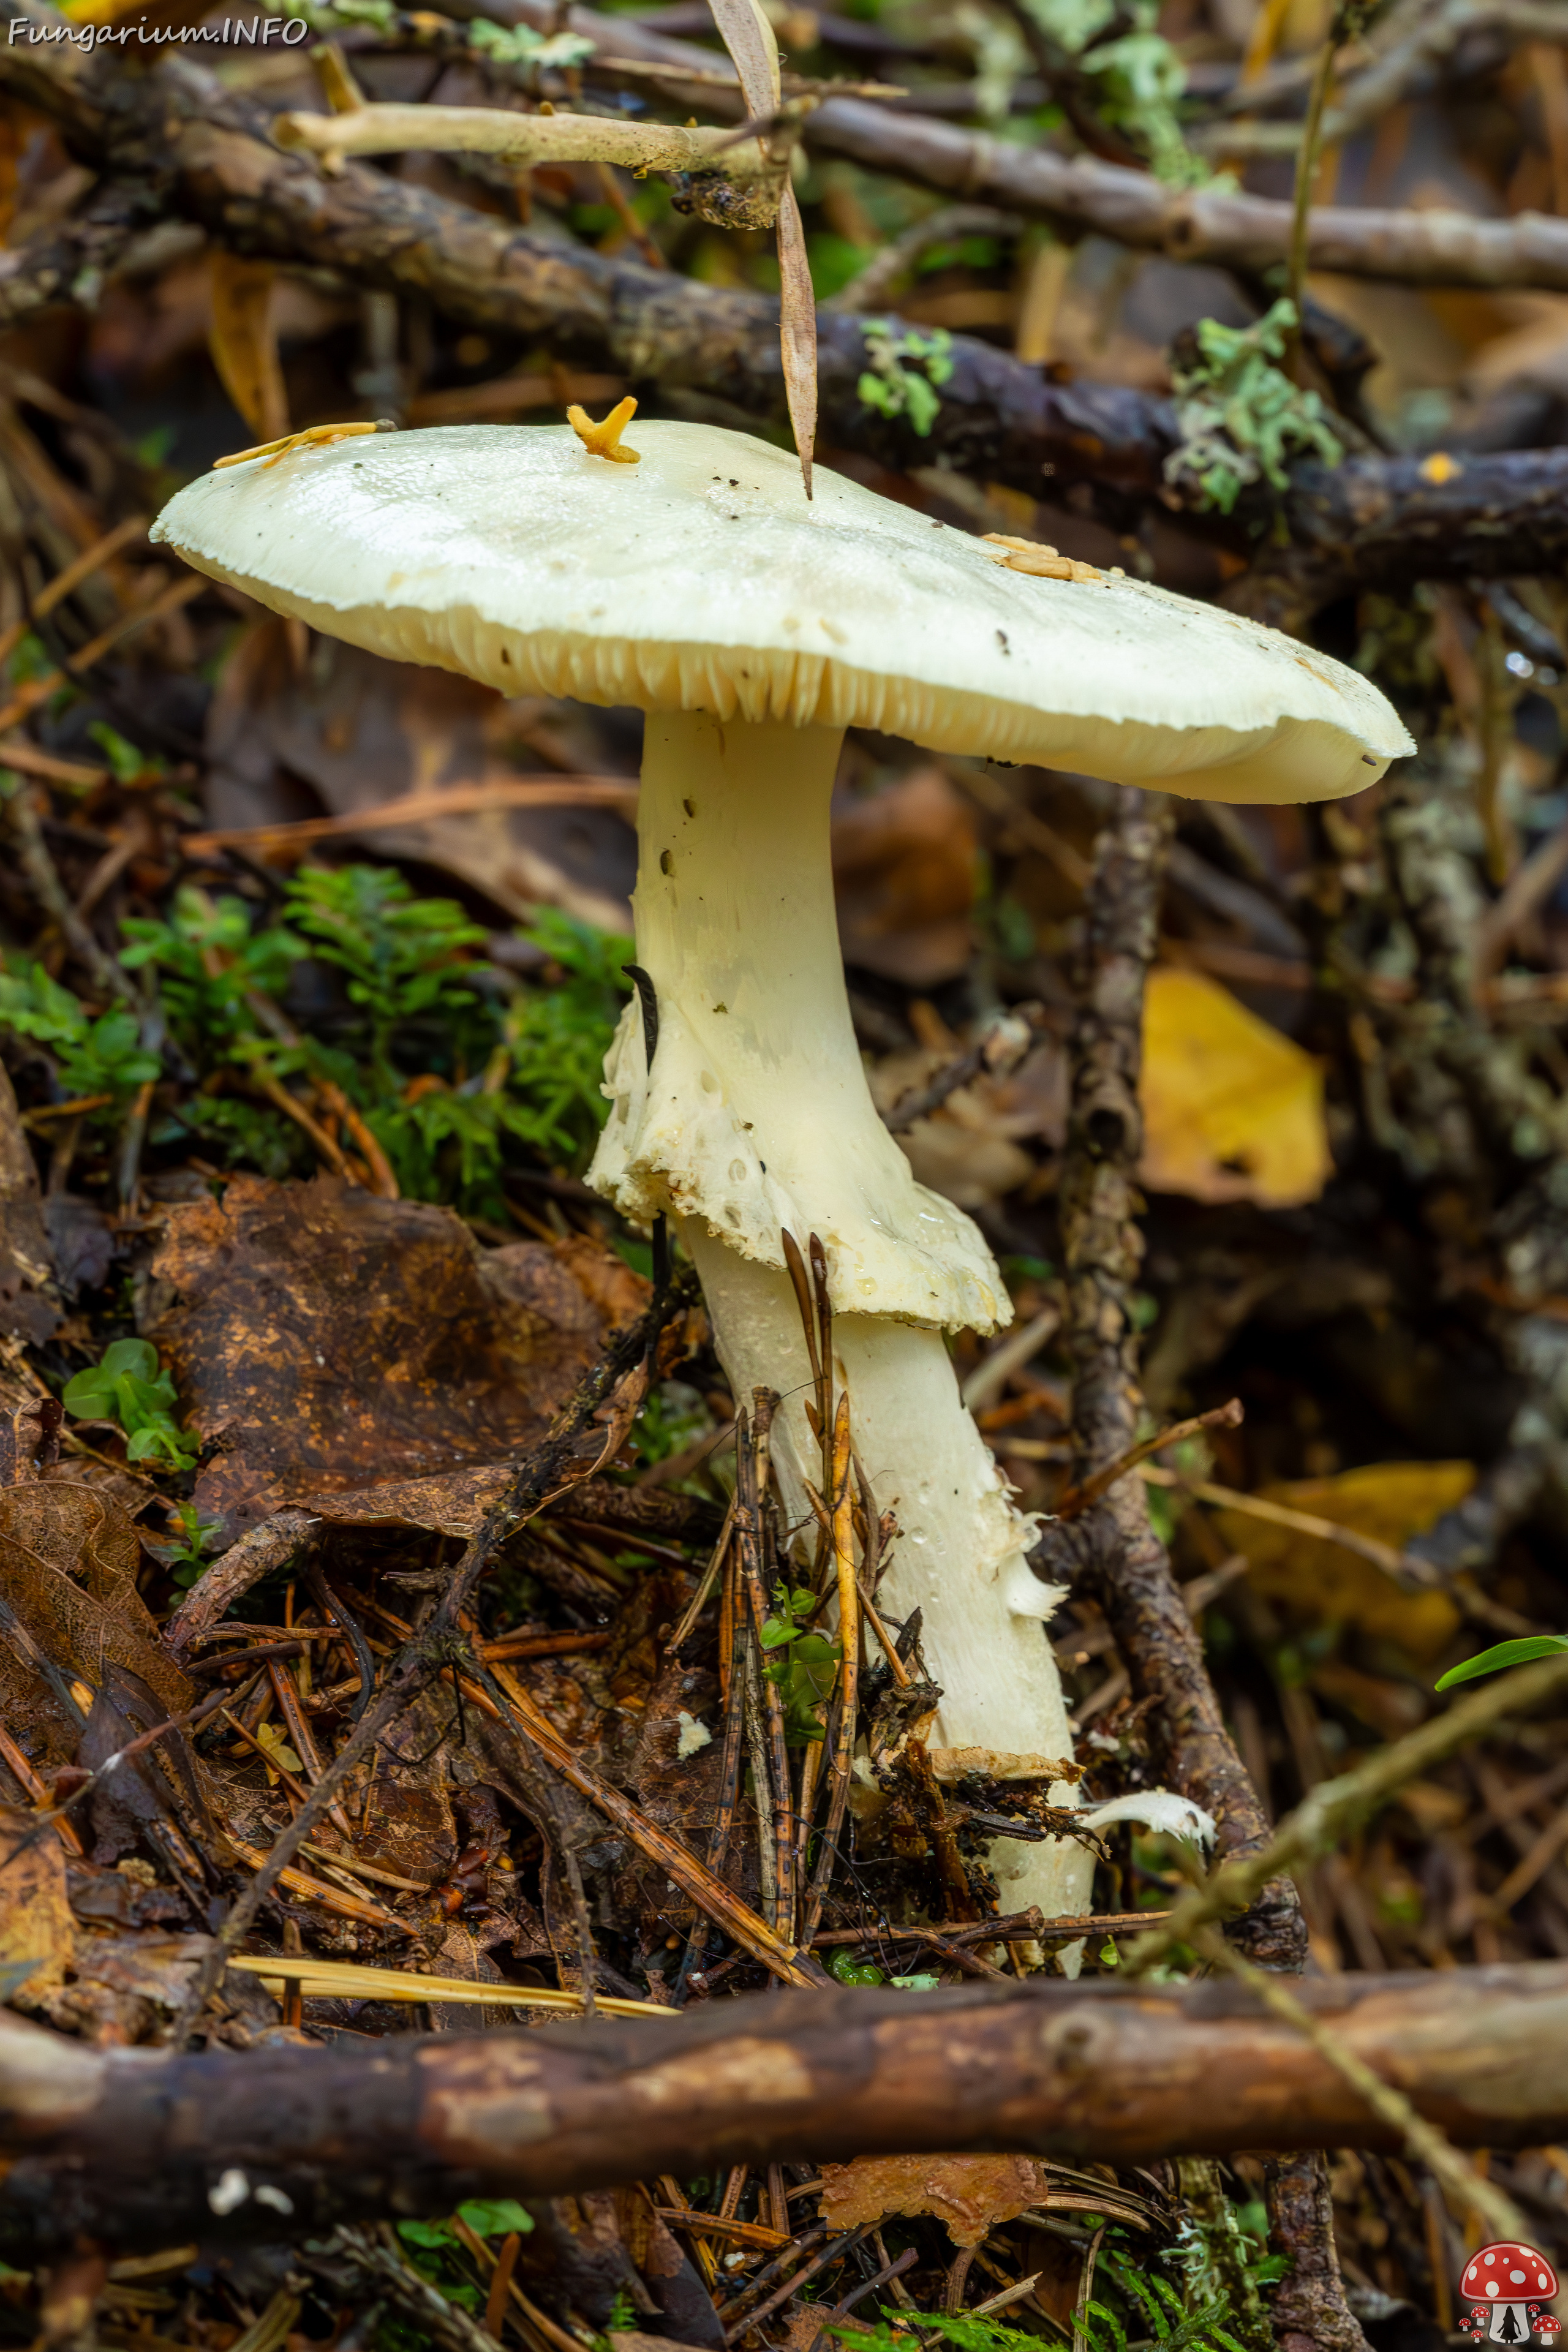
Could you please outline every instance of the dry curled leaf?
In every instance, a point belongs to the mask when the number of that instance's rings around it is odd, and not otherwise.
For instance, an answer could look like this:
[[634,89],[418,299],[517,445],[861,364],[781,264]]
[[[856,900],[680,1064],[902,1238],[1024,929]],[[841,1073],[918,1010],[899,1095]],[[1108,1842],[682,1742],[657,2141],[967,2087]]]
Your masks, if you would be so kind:
[[233,404],[263,443],[279,438],[289,432],[287,398],[280,366],[272,299],[276,270],[270,263],[250,259],[215,246],[211,257],[211,320],[209,347],[215,366]]
[[[328,1176],[298,1185],[239,1176],[222,1200],[192,1202],[173,1213],[153,1271],[176,1295],[158,1330],[191,1423],[222,1448],[198,1481],[198,1507],[237,1528],[285,1503],[507,1461],[538,1442],[556,1408],[601,1350],[606,1318],[576,1276],[581,1256],[531,1242],[483,1252],[461,1220],[444,1208],[381,1200]],[[631,1307],[633,1295],[618,1276],[595,1265],[599,1297]]]
[[780,203],[777,227],[781,290],[780,329],[781,352],[788,411],[808,500],[812,495],[812,473],[818,404],[816,302],[803,223],[793,185],[786,184]]
[[1179,1193],[1209,1202],[1247,1199],[1268,1208],[1299,1205],[1318,1198],[1332,1171],[1323,1106],[1323,1075],[1321,1064],[1247,1009],[1219,983],[1195,971],[1162,967],[1149,976],[1141,1092],[1144,1126],[1142,1179],[1152,1190]]
[[[793,186],[786,179],[778,208],[777,239],[781,287],[780,341],[787,405],[808,499],[812,493],[812,467],[817,413],[816,335],[815,296],[802,219]],[[782,84],[777,41],[770,19],[758,0],[710,0],[714,19],[739,77],[749,117],[764,121],[775,113],[781,102]]]
[[778,46],[772,24],[758,0],[709,0],[716,25],[737,73],[749,111],[754,117],[763,117],[780,103],[782,86]]

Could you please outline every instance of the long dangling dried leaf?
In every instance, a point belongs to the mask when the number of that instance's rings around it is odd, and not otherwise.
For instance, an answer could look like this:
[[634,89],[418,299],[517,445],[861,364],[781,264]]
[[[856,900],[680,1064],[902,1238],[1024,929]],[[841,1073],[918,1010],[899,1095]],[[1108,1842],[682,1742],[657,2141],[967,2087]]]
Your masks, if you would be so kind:
[[782,96],[782,80],[777,44],[772,25],[758,0],[710,0],[715,23],[738,75],[749,114],[764,118],[775,110]]
[[816,333],[815,296],[799,206],[793,186],[786,185],[781,201],[778,218],[778,246],[781,283],[780,340],[788,410],[808,499],[812,494],[812,464],[817,413]]
[[[808,499],[812,492],[812,462],[817,411],[816,310],[802,219],[793,188],[786,181],[779,205],[777,229],[781,285],[780,339],[787,405]],[[714,19],[739,77],[749,114],[754,118],[773,115],[781,102],[782,84],[777,46],[773,28],[758,0],[710,0]]]
[[211,260],[211,323],[208,347],[227,395],[247,425],[266,441],[280,438],[289,432],[288,406],[272,315],[272,290],[276,273],[272,266],[215,248]]

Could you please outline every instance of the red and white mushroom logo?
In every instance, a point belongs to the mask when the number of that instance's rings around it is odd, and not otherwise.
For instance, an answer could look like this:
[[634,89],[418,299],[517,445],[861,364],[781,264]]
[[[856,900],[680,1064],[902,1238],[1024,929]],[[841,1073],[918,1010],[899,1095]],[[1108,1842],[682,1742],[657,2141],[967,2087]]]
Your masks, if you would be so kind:
[[1551,2263],[1535,2249],[1526,2244],[1498,2242],[1484,2247],[1468,2262],[1461,2282],[1461,2295],[1475,2305],[1466,2329],[1501,2344],[1525,2346],[1535,2336],[1542,2346],[1552,2346],[1562,2331],[1560,2321],[1539,2306],[1557,2294],[1559,2283]]

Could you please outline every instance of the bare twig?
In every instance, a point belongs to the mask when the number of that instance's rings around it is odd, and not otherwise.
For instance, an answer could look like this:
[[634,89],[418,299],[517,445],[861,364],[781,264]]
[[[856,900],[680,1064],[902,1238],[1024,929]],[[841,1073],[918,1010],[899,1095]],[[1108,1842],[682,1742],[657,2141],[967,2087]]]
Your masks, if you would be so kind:
[[1146,1969],[1202,1928],[1241,1912],[1270,1878],[1294,1870],[1331,1848],[1402,1788],[1482,1737],[1511,1715],[1531,1713],[1568,1686],[1568,1654],[1540,1661],[1498,1676],[1404,1738],[1374,1751],[1352,1772],[1318,1784],[1266,1844],[1245,1857],[1225,1861],[1202,1887],[1179,1898],[1166,1921],[1122,1955],[1130,1974]]
[[1521,2213],[1503,2191],[1468,2163],[1437,2126],[1423,2116],[1404,2092],[1387,2083],[1324,2021],[1305,2007],[1279,1975],[1254,1967],[1210,1927],[1196,1931],[1195,1947],[1207,1960],[1247,1984],[1272,2013],[1300,2031],[1377,2115],[1401,2135],[1411,2159],[1427,2168],[1459,2210],[1478,2216],[1494,2236],[1515,2242],[1527,2241],[1529,2233]]

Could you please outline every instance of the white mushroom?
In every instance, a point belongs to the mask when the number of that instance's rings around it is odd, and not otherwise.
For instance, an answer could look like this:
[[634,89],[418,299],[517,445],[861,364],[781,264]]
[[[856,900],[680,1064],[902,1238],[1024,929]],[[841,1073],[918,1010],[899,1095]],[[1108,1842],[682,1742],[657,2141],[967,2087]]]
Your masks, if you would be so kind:
[[[966,1215],[920,1186],[873,1109],[849,1018],[829,878],[828,804],[845,727],[863,725],[942,751],[1031,761],[1213,800],[1290,802],[1353,793],[1413,747],[1390,706],[1364,678],[1278,632],[1016,541],[980,541],[819,468],[809,504],[794,457],[751,437],[696,424],[637,426],[634,462],[607,463],[569,428],[466,427],[347,441],[211,473],[177,495],[154,529],[195,566],[325,632],[388,656],[454,668],[510,694],[542,691],[647,712],[635,910],[638,957],[658,992],[658,1047],[649,1069],[639,1011],[630,1006],[605,1066],[612,1109],[591,1174],[599,1190],[635,1219],[671,1215],[700,1270],[720,1352],[739,1399],[763,1382],[786,1391],[773,1453],[794,1501],[816,1460],[803,1412],[807,1365],[780,1236],[822,1237],[860,1462],[902,1529],[881,1594],[895,1620],[923,1611],[925,1657],[945,1693],[935,1737],[945,1746],[1064,1758],[1071,1740],[1044,1621],[1060,1597],[1034,1579],[1025,1557],[1031,1536],[957,1391],[943,1333],[1005,1324],[1012,1311],[987,1246]],[[1083,1908],[1091,1862],[1077,1844],[1002,1843],[994,1852],[1007,1907]]]

